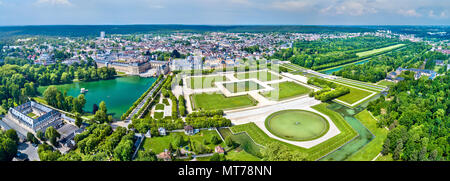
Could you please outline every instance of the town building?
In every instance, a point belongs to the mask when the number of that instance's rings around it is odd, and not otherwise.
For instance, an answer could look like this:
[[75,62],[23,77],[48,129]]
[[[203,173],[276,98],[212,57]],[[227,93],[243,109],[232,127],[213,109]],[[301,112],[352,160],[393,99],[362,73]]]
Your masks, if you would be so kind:
[[192,126],[190,125],[186,125],[188,126],[184,126],[184,131],[186,135],[193,135],[194,134],[194,130]]
[[158,132],[160,136],[166,136],[166,129],[162,127],[160,127],[159,129],[158,127]]
[[215,147],[215,152],[218,153],[224,153],[225,152],[224,148],[218,145],[218,146]]
[[7,124],[11,128],[16,130],[19,134],[25,135],[29,132],[34,133],[40,131],[44,132],[49,126],[57,127],[62,124],[63,120],[64,114],[58,111],[32,101],[28,102],[13,108],[9,109],[7,114],[2,121]]

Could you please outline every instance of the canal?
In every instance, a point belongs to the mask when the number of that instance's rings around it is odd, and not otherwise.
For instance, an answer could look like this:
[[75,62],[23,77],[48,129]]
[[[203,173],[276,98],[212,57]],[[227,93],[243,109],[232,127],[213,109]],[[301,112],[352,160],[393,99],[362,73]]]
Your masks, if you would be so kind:
[[[374,137],[374,135],[357,119],[354,116],[365,109],[370,101],[366,101],[366,102],[357,107],[353,109],[344,106],[337,103],[333,103],[328,106],[328,108],[338,113],[351,125],[353,129],[357,131],[359,135],[355,138],[343,146],[319,160],[322,161],[341,161],[345,160],[362,148],[371,141]],[[374,100],[379,98],[378,94],[369,100]]]
[[[67,91],[67,95],[70,96],[77,97],[80,93],[81,87],[89,90],[85,93],[86,103],[83,110],[86,112],[92,112],[93,104],[99,105],[100,101],[105,101],[108,110],[108,114],[110,114],[116,119],[120,119],[121,115],[128,110],[129,107],[155,82],[156,78],[144,78],[137,76],[124,76],[109,80],[105,80],[85,82],[75,82],[70,84],[56,85],[56,86],[61,92]],[[45,91],[48,86],[41,86],[37,89],[41,94]]]

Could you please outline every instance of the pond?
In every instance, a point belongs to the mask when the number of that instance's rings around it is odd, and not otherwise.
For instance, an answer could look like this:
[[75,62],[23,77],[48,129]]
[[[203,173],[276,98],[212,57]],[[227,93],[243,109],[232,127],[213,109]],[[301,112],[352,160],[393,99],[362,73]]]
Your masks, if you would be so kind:
[[[100,101],[105,101],[108,110],[108,114],[110,114],[116,119],[120,119],[121,115],[128,110],[128,108],[155,82],[156,78],[153,77],[149,78],[144,78],[137,76],[124,76],[109,80],[105,80],[86,82],[76,82],[69,84],[57,85],[57,87],[61,92],[67,91],[67,95],[70,96],[77,97],[80,93],[81,87],[89,90],[85,93],[86,103],[83,110],[86,112],[92,112],[93,104],[99,105]],[[41,94],[45,91],[48,86],[41,86],[37,89]]]

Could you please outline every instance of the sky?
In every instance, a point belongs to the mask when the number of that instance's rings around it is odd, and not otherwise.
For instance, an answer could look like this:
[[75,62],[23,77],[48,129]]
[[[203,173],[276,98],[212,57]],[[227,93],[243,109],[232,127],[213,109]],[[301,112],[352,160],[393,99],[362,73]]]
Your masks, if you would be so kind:
[[184,24],[207,25],[450,25],[450,0],[0,0],[0,26],[19,25],[99,25],[144,24]]

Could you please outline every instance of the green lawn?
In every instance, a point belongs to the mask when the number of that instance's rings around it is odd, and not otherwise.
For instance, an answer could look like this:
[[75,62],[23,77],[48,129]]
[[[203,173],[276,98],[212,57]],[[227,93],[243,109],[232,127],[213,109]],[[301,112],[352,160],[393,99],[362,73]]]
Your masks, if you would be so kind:
[[[261,161],[261,159],[250,154],[243,150],[238,151],[235,149],[236,150],[232,150],[228,152],[227,152],[225,156],[227,161]],[[198,161],[209,161],[211,157],[199,157],[195,159]]]
[[387,136],[388,130],[384,128],[380,128],[376,126],[377,121],[370,114],[367,110],[364,110],[356,115],[355,117],[367,128],[375,135],[375,138],[372,140],[370,142],[347,159],[347,160],[354,161],[370,161],[374,158],[381,152],[383,143]]
[[164,106],[165,108],[164,104],[158,104],[155,106],[155,110],[164,110]]
[[202,77],[189,77],[187,80],[188,84],[187,84],[189,88],[194,89],[200,89],[211,88],[215,87],[214,83],[217,82],[227,81],[228,79],[224,76],[204,76]]
[[274,135],[281,138],[288,140],[295,141],[307,141],[316,139],[322,136],[328,132],[329,126],[328,122],[325,118],[320,115],[313,112],[303,110],[291,109],[289,110],[284,110],[276,112],[268,116],[265,121],[265,125],[266,129]]
[[262,86],[257,83],[253,81],[240,81],[242,82],[224,83],[223,85],[226,89],[233,93],[244,92],[255,90],[258,90],[263,88]]
[[261,157],[261,149],[263,149],[263,148],[255,143],[248,135],[249,134],[243,133],[233,134],[229,128],[219,128],[218,130],[225,140],[228,136],[231,136],[232,140],[236,142],[241,146],[238,147],[254,157]]
[[27,114],[27,116],[33,119],[37,118],[38,116],[32,112],[31,112]]
[[265,82],[263,81],[268,81],[277,80],[281,79],[281,77],[273,74],[268,71],[256,71],[254,72],[238,73],[234,75],[236,78],[241,79],[250,79],[255,78],[259,80]]
[[391,50],[405,45],[406,44],[396,44],[398,45],[394,45],[390,46],[377,49],[375,49],[367,51],[356,53],[357,56],[361,57],[370,55],[385,51]]
[[223,94],[219,93],[204,93],[200,94],[194,94],[190,96],[193,106],[194,109],[196,110],[200,109],[205,110],[211,110],[224,109],[222,110],[240,108],[246,107],[253,106],[257,105],[257,101],[247,95],[230,97],[225,97]]
[[382,80],[378,82],[377,85],[391,86],[395,85],[395,83],[391,81]]
[[226,157],[227,161],[260,161],[261,159],[252,155],[252,154],[246,152],[246,151],[243,150],[239,151],[233,150],[229,152],[227,152]]
[[[216,135],[220,138],[216,131],[212,130],[201,130],[200,132],[194,135],[190,136],[184,134],[184,132],[172,132],[165,136],[161,136],[149,138],[146,138],[142,146],[145,150],[149,150],[149,149],[153,150],[153,152],[157,154],[161,152],[162,152],[169,147],[169,143],[173,145],[174,135],[179,135],[183,136],[184,142],[182,147],[189,146],[188,139],[190,139],[193,145],[202,143],[203,145],[203,141],[205,138],[208,142],[210,141],[212,136]],[[213,152],[216,145],[210,144],[204,146],[211,152]],[[225,148],[225,145],[222,141],[219,145],[220,145]],[[172,148],[176,149],[175,147]]]
[[276,89],[275,90],[267,92],[261,93],[261,95],[271,100],[275,100],[277,101],[295,97],[307,94],[312,90],[302,85],[298,84],[294,82],[289,82],[287,81],[285,82],[278,83],[269,85]]
[[[349,86],[351,86],[359,88],[366,90],[377,92],[381,92],[387,86],[374,84],[372,83],[359,81],[348,79],[337,79],[331,81],[334,82],[342,84]],[[371,87],[374,86],[376,87]]]
[[157,119],[162,119],[164,116],[164,112],[154,112],[154,118]]
[[350,89],[350,93],[347,94],[337,98],[337,99],[347,103],[350,104],[352,104],[370,95],[371,93],[370,92],[359,89],[358,89],[351,87],[345,86],[348,87]]
[[245,132],[257,143],[262,145],[266,145],[270,143],[276,143],[288,146],[289,149],[296,150],[303,152],[308,154],[308,160],[317,160],[325,155],[330,152],[336,149],[355,137],[357,133],[344,119],[341,115],[327,108],[328,104],[324,103],[311,107],[314,109],[328,116],[334,123],[341,132],[341,133],[331,138],[324,142],[309,149],[307,149],[300,147],[274,139],[270,137],[266,134],[254,123],[250,123],[234,126],[230,128],[234,133]]

